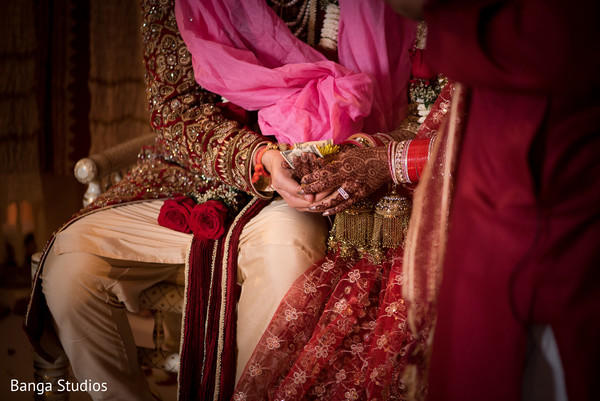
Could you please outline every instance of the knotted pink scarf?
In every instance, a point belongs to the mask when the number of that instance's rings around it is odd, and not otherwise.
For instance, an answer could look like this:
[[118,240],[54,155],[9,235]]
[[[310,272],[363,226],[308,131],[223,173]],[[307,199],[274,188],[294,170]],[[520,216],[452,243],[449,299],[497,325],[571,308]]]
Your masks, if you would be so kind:
[[177,0],[176,15],[180,31],[192,55],[196,81],[205,88],[248,110],[259,110],[258,119],[263,135],[273,135],[281,142],[291,143],[327,139],[339,142],[360,130],[369,133],[394,129],[405,114],[408,101],[406,91],[411,69],[408,51],[414,43],[415,23],[397,15],[381,0],[340,0],[340,20],[338,36],[339,63],[329,61],[319,52],[295,37],[264,0]]

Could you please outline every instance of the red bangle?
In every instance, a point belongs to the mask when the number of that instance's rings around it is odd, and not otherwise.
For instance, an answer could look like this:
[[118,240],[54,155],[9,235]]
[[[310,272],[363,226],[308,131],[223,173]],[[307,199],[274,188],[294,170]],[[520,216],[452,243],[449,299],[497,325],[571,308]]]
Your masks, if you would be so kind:
[[374,135],[370,137],[373,139],[376,148],[377,147],[383,146],[387,145],[388,142],[384,142],[378,135]]
[[413,140],[409,145],[407,152],[407,174],[410,182],[417,183],[422,175],[423,171],[428,159],[429,147],[431,140],[430,138],[426,139]]

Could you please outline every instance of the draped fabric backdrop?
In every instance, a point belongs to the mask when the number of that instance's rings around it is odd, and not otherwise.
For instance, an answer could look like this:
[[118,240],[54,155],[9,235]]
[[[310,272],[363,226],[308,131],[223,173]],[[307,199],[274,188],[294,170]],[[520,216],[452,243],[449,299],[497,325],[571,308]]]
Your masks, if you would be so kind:
[[91,104],[89,116],[90,120],[91,153],[99,151],[134,137],[151,132],[147,110],[140,26],[141,22],[141,14],[139,0],[91,0],[90,19],[90,64],[89,87]]
[[8,203],[23,199],[35,201],[40,199],[38,139],[41,133],[43,116],[39,108],[36,90],[39,83],[37,53],[40,49],[33,16],[35,8],[35,0],[24,0],[17,2],[0,2],[0,65],[0,186],[0,203],[4,208]]
[[[19,225],[7,228],[7,206],[25,202],[33,206],[36,235],[45,236],[54,230],[59,223],[51,221],[46,228],[45,216],[54,215],[56,205],[46,205],[53,192],[60,192],[60,188],[53,188],[57,176],[66,181],[71,179],[75,162],[91,152],[96,152],[131,138],[148,133],[149,128],[141,51],[139,0],[20,0],[0,2],[0,117],[0,219],[3,225],[3,241],[19,243],[31,224]],[[70,210],[65,213],[65,220],[74,210]],[[37,238],[41,245],[47,238]]]
[[[13,267],[15,263],[21,264],[25,261],[19,258],[24,252],[24,235],[35,229],[31,205],[40,205],[43,198],[40,170],[43,163],[39,147],[43,134],[44,122],[44,113],[40,103],[42,92],[38,90],[44,87],[43,64],[45,48],[41,45],[37,27],[37,4],[36,0],[0,1],[0,221],[2,225],[2,234],[0,244],[0,262],[8,267]],[[5,281],[4,268],[1,280]],[[44,8],[46,4],[42,4],[39,9]]]

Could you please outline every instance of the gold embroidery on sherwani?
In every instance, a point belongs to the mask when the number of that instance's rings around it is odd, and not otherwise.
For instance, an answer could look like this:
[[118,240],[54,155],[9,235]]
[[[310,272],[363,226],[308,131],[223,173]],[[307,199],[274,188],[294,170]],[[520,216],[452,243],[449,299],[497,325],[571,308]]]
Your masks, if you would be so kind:
[[173,9],[143,2],[144,18],[142,29],[148,91],[148,102],[151,115],[151,124],[157,135],[157,151],[159,156],[195,173],[230,185],[254,195],[263,196],[254,189],[251,183],[251,160],[249,156],[262,140],[262,135],[248,129],[243,129],[238,122],[226,119],[216,104],[221,100],[219,96],[203,89],[195,81],[191,56],[178,32]]

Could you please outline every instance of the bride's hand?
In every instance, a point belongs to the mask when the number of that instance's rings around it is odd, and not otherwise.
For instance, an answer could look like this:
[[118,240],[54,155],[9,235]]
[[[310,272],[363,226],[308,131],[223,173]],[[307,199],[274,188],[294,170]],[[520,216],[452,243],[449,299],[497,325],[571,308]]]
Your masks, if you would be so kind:
[[293,170],[286,162],[286,167],[290,168],[293,176],[298,182],[303,177],[323,167],[324,163],[324,159],[312,153],[303,153],[299,156],[292,157],[292,162],[294,166]]
[[316,199],[307,209],[311,211],[321,212],[325,215],[335,214],[345,209],[378,189],[392,179],[389,173],[387,157],[387,149],[383,147],[373,147],[369,148],[352,148],[340,154],[337,160],[302,178],[302,184],[299,194],[319,194],[319,198],[327,194],[322,200]]

